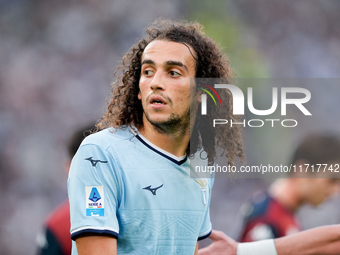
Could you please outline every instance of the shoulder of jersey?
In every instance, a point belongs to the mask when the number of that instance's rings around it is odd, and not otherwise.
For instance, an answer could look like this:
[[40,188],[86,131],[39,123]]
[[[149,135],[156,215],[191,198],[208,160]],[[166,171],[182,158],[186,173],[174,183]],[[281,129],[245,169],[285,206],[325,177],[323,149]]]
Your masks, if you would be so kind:
[[265,193],[260,193],[253,197],[251,203],[249,203],[248,215],[245,216],[251,218],[257,217],[261,217],[259,216],[266,214],[269,207],[272,202],[272,198],[268,195]]
[[82,145],[91,144],[99,145],[103,147],[107,147],[117,142],[126,140],[130,140],[134,135],[130,132],[129,128],[125,128],[125,129],[121,128],[117,129],[111,128],[107,128],[96,133],[95,133],[88,136],[83,140]]

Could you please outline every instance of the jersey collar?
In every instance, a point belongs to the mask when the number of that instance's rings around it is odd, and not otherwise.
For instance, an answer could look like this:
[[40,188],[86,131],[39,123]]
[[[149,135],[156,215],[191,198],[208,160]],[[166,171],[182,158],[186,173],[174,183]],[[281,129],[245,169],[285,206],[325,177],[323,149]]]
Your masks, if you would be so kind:
[[142,135],[139,132],[136,128],[130,128],[130,129],[137,139],[144,145],[155,152],[171,161],[176,164],[178,165],[182,165],[187,159],[187,155],[181,156],[183,157],[178,157],[160,148],[152,143],[148,140]]

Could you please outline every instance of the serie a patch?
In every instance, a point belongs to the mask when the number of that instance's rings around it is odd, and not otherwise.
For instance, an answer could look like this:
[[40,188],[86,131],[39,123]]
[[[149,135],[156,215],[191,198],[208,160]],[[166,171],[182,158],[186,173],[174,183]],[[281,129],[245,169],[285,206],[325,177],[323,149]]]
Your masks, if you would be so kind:
[[85,187],[86,199],[86,216],[104,216],[104,191],[103,186],[87,186]]

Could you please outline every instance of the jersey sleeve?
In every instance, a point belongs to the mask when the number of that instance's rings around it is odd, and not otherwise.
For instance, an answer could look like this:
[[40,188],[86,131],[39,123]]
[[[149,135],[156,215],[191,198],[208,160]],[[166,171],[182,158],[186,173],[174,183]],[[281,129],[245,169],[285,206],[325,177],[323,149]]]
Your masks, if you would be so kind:
[[198,241],[202,240],[206,238],[211,234],[212,230],[212,225],[210,219],[210,207],[211,195],[214,179],[215,178],[208,178],[208,185],[209,185],[208,189],[207,189],[209,193],[208,196],[208,201],[207,208],[203,222],[200,232],[199,231]]
[[71,236],[72,240],[84,235],[109,235],[117,238],[119,233],[119,226],[116,213],[119,205],[120,187],[117,175],[117,168],[113,159],[104,149],[97,145],[92,144],[81,145],[73,159],[71,164],[68,181],[68,192],[70,205],[71,225]]

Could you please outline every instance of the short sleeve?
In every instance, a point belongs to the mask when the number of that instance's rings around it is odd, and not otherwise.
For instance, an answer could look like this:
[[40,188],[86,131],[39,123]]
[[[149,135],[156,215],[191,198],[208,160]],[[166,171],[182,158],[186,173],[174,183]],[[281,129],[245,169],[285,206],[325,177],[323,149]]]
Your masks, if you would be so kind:
[[206,211],[205,215],[201,229],[199,233],[198,241],[202,240],[206,238],[211,234],[212,230],[212,225],[210,219],[210,208],[211,194],[214,181],[214,178],[208,178],[209,184],[209,190],[208,207]]
[[119,228],[117,217],[117,211],[119,204],[119,182],[117,178],[117,168],[113,159],[102,147],[94,144],[81,145],[73,159],[71,165],[68,180],[68,191],[70,207],[71,225],[71,238],[74,240],[79,237],[85,235],[109,235],[118,238]]

